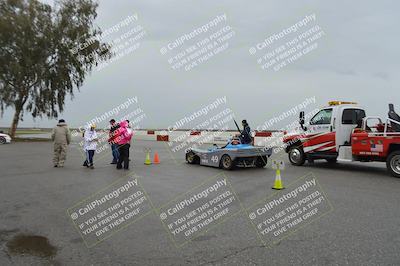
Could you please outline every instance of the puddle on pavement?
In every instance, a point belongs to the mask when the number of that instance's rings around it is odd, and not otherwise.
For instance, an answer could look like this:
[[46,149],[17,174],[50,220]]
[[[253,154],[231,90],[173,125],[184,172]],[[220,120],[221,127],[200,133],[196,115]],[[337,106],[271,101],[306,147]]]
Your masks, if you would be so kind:
[[34,235],[18,235],[8,241],[6,245],[10,254],[21,255],[26,255],[26,254],[45,258],[54,256],[57,252],[57,248],[51,245],[46,237]]

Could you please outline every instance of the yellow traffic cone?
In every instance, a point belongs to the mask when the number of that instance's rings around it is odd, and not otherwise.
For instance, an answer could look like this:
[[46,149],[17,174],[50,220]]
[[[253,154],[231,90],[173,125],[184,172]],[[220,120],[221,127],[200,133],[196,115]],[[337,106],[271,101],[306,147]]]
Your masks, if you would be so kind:
[[272,189],[280,190],[284,189],[281,178],[280,169],[276,169],[276,175],[274,183],[274,187],[273,185]]
[[150,157],[150,153],[151,152],[147,151],[145,160],[144,164],[146,165],[150,165],[151,163]]

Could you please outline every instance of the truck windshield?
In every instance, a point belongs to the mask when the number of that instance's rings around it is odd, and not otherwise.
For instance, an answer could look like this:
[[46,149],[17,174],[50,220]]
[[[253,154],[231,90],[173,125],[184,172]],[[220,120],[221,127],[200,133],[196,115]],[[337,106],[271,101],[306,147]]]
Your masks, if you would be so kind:
[[310,120],[310,125],[316,125],[329,124],[331,123],[332,113],[332,109],[324,109],[320,111]]

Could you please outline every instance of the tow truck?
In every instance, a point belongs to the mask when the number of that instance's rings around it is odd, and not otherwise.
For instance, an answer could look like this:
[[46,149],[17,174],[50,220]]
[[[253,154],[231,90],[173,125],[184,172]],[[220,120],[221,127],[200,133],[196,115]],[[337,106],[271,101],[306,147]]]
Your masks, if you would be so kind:
[[293,132],[285,135],[283,139],[285,146],[285,150],[288,154],[289,160],[293,165],[300,166],[307,161],[313,164],[314,160],[323,159],[330,163],[343,162],[385,162],[389,173],[396,177],[400,177],[400,116],[395,112],[393,104],[389,104],[389,111],[387,119],[383,122],[381,118],[374,116],[367,117],[364,109],[355,102],[331,101],[326,107],[322,108],[306,123],[304,112],[300,112],[299,119],[300,127]]

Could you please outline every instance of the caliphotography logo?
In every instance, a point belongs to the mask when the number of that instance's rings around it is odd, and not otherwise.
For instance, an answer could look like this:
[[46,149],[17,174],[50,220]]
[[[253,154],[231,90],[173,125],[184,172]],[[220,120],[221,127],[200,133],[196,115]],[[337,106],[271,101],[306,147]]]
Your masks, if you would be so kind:
[[324,30],[316,23],[317,17],[315,13],[314,13],[303,16],[304,17],[288,27],[272,34],[249,49],[250,56],[257,56],[257,63],[264,71],[272,70],[276,72],[283,69],[316,50],[320,45],[320,41],[326,34]]
[[132,176],[116,181],[109,186],[85,199],[76,204],[67,210],[67,213],[79,233],[82,237],[87,247],[91,247],[110,237],[117,232],[125,228],[129,225],[144,217],[152,212],[152,208],[147,197],[136,176]]
[[[76,129],[72,130],[72,136],[79,140],[76,146],[80,152],[85,161],[88,160],[88,150],[94,150],[93,163],[97,161],[102,161],[115,149],[122,149],[119,147],[113,147],[113,145],[119,146],[119,142],[120,138],[117,137],[115,132],[113,132],[114,128],[119,128],[122,122],[127,121],[129,129],[132,131],[133,136],[137,130],[142,128],[143,124],[146,119],[146,114],[140,104],[137,96],[127,97],[125,101],[97,115],[84,123]],[[121,146],[125,146],[125,143],[120,145]]]
[[314,221],[323,217],[333,211],[333,207],[326,195],[319,184],[316,176],[312,173],[298,179],[294,182],[285,190],[276,193],[264,200],[247,209],[248,216],[261,241],[266,247],[270,247],[279,243],[284,239],[292,235],[306,226],[310,225]]
[[219,15],[202,25],[193,29],[193,30],[178,37],[174,40],[168,43],[160,49],[160,53],[164,56],[168,57],[168,62],[173,70],[183,69],[189,71],[203,64],[219,54],[224,52],[229,49],[231,40],[236,34],[232,27],[227,23],[227,16],[225,13]]
[[234,120],[235,116],[234,112],[229,106],[226,95],[215,99],[198,108],[194,111],[183,115],[180,119],[175,121],[168,126],[166,130],[162,132],[163,135],[168,136],[168,142],[165,142],[165,146],[176,163],[181,164],[183,158],[189,154],[192,150],[196,149],[205,148],[206,146],[219,145],[217,144],[223,145],[237,134],[230,130],[235,123]]
[[231,217],[242,210],[239,202],[232,187],[229,183],[228,178],[223,174],[208,179],[203,183],[192,189],[183,195],[179,196],[170,202],[157,209],[159,213],[160,219],[177,248],[180,248],[190,241],[214,227],[221,224],[225,220]]

